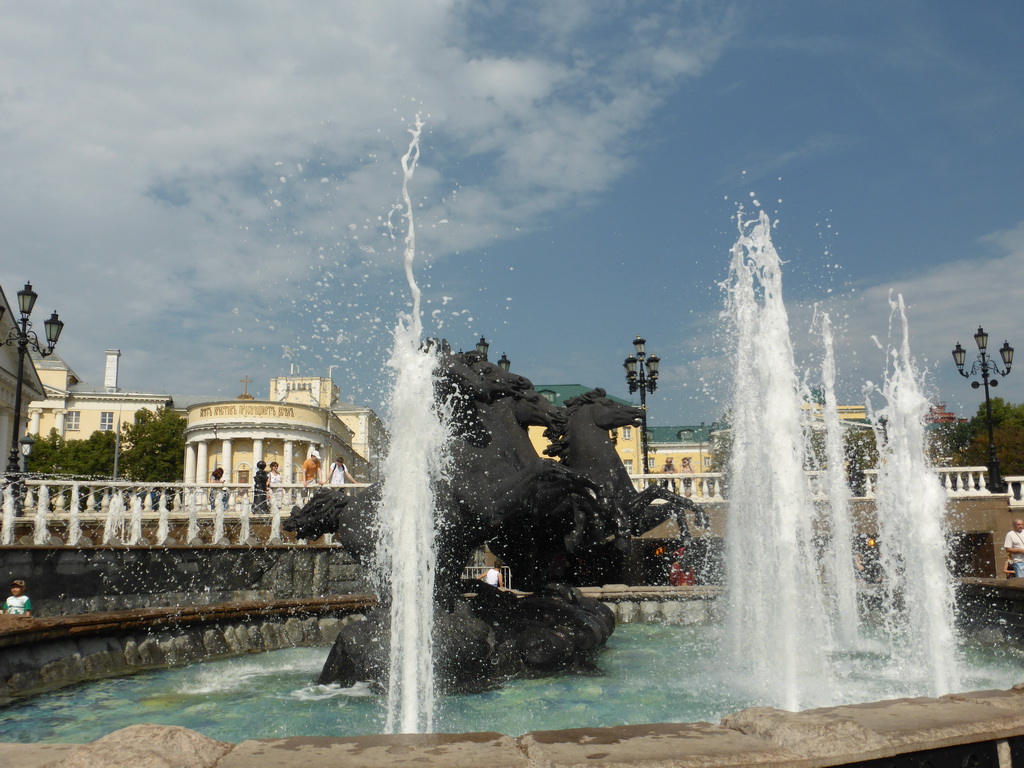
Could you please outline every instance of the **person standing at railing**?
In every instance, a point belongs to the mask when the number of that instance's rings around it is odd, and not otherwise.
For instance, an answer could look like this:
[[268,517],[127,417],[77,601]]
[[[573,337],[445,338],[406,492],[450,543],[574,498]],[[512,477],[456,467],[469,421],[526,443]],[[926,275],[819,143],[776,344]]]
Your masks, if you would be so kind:
[[321,458],[319,453],[315,448],[310,452],[309,456],[302,466],[303,472],[304,488],[308,488],[310,484],[321,485],[322,483],[320,475],[321,465]]
[[266,463],[262,460],[257,463],[257,470],[254,475],[253,506],[253,511],[257,514],[268,514],[268,474],[266,470]]
[[329,485],[336,487],[340,487],[348,483],[354,483],[356,482],[350,473],[342,458],[338,457],[334,463],[330,471],[329,481]]
[[486,572],[479,577],[479,580],[483,581],[493,587],[498,588],[504,588],[504,579],[499,566],[496,564],[490,567]]
[[1024,519],[1017,518],[1013,522],[1013,529],[1007,533],[1004,542],[1004,549],[1007,553],[1017,578],[1024,578]]
[[[693,480],[685,477],[682,481],[682,486],[681,491],[682,495],[688,498],[693,494]],[[694,470],[692,466],[692,462],[690,457],[683,457],[681,460],[680,473],[686,473],[693,474]]]
[[283,502],[283,486],[284,478],[280,470],[278,462],[275,461],[270,463],[267,481],[267,485],[269,493],[272,509],[280,509]]
[[[210,506],[212,510],[216,509],[218,497],[223,510],[227,510],[228,495],[226,490],[217,491],[211,489],[210,496]],[[212,471],[209,483],[223,486],[225,482],[224,475],[224,468],[218,467]]]
[[[662,471],[665,474],[675,474],[677,471],[674,465],[673,457],[668,457],[665,461]],[[660,482],[664,488],[676,493],[675,482],[675,478],[668,478]]]

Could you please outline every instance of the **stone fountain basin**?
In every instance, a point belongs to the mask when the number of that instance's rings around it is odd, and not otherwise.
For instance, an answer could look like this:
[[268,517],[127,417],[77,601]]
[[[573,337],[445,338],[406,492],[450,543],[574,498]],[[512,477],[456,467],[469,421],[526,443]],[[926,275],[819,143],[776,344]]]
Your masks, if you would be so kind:
[[31,768],[61,765],[168,765],[209,768],[239,768],[258,765],[268,768],[316,765],[342,765],[352,768],[379,766],[526,768],[536,766],[644,766],[657,767],[800,766],[865,765],[874,760],[903,756],[916,764],[1001,766],[1020,765],[1024,757],[1024,685],[1005,691],[981,691],[934,698],[911,698],[790,713],[770,708],[751,708],[728,715],[719,723],[671,723],[532,732],[515,739],[498,733],[363,736],[347,738],[316,737],[249,740],[236,744],[217,741],[180,727],[147,725],[132,726],[85,745],[57,744],[0,744],[2,764]]

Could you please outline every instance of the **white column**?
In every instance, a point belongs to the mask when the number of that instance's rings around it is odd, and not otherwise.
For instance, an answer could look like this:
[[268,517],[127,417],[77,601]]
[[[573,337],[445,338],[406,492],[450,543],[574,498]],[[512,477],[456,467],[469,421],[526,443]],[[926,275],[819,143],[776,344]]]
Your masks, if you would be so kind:
[[29,424],[28,434],[39,434],[41,413],[41,410],[34,410],[29,413],[30,426]]
[[61,438],[65,436],[65,416],[67,411],[63,409],[55,409],[56,429]]
[[198,443],[198,452],[196,470],[196,482],[200,483],[204,483],[208,482],[210,474],[208,455],[208,442],[204,440]]
[[225,471],[225,482],[230,483],[234,482],[233,473],[232,440],[226,437],[222,443],[222,465]]
[[259,438],[253,438],[253,467],[255,472],[255,466],[259,461],[263,460],[263,440]]
[[294,479],[294,441],[289,440],[285,440],[284,445],[284,465],[283,469],[284,481],[287,483],[292,483]]
[[184,467],[184,483],[191,484],[196,482],[197,464],[197,459],[196,444],[192,443],[188,443],[185,448]]

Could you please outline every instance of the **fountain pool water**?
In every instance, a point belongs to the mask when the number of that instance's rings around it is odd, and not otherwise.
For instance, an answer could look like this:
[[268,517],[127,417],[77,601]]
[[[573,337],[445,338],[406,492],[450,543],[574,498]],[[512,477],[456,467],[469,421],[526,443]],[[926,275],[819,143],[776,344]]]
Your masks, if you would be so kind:
[[[184,726],[224,741],[292,736],[347,736],[385,732],[386,700],[358,687],[346,690],[310,685],[323,663],[324,648],[306,648],[272,652],[107,680],[41,695],[5,708],[0,723],[0,741],[85,742],[132,724],[151,723]],[[718,721],[723,715],[758,703],[740,686],[720,658],[721,630],[713,626],[678,626],[629,624],[618,627],[599,659],[600,675],[512,681],[501,689],[479,694],[437,698],[434,731],[453,733],[499,731],[515,737],[529,731],[655,722]],[[886,672],[886,643],[879,641],[842,657],[842,688],[838,704],[920,695],[920,688]],[[1020,651],[998,651],[989,644],[966,645],[965,656],[971,663],[964,680],[970,689],[1004,688],[1023,679]]]

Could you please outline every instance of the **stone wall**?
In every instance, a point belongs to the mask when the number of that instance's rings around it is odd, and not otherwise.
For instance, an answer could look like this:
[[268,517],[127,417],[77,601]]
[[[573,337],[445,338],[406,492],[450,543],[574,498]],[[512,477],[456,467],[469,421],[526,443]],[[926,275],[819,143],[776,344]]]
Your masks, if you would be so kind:
[[244,600],[304,598],[369,592],[361,567],[343,549],[319,547],[267,547],[69,548],[26,547],[0,548],[0,585],[5,585],[15,578],[25,579],[36,617],[152,607],[220,603]]
[[332,644],[343,623],[360,618],[357,614],[347,616],[275,617],[252,621],[236,621],[204,626],[172,627],[160,630],[143,630],[133,633],[116,633],[25,644],[4,648],[0,654],[0,706],[14,699],[78,683],[150,669],[181,666],[198,661],[285,648]]

